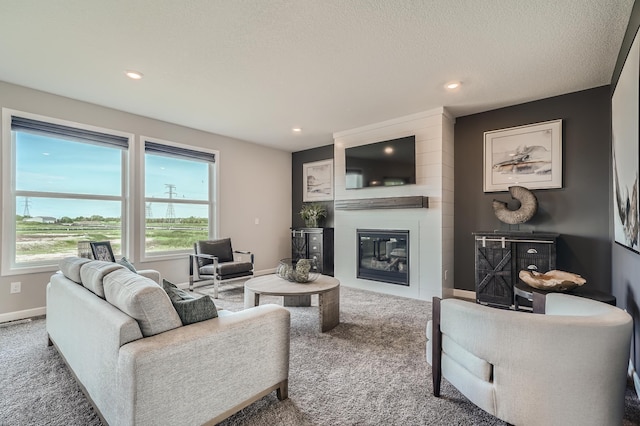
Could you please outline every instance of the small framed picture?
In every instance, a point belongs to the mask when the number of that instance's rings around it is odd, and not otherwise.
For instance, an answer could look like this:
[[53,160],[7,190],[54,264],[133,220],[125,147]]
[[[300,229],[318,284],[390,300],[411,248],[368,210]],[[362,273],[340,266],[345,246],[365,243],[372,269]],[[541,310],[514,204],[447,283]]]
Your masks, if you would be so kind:
[[333,184],[333,159],[324,160],[303,164],[303,202],[324,201],[329,201],[334,199]]
[[484,192],[507,191],[509,187],[517,185],[532,189],[562,188],[562,119],[550,121],[487,132],[484,133]]
[[110,242],[106,241],[107,242],[90,242],[92,253],[95,260],[105,261],[110,262],[115,262],[115,259]]

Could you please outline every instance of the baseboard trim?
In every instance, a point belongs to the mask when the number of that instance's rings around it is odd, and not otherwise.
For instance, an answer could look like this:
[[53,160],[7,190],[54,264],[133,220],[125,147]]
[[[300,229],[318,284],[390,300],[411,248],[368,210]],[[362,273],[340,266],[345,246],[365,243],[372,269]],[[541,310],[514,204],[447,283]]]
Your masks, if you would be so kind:
[[0,323],[8,322],[13,321],[39,316],[46,315],[46,307],[42,307],[36,308],[31,309],[0,314]]
[[453,289],[453,297],[466,299],[475,300],[476,298],[476,293],[473,291],[464,290],[458,289]]

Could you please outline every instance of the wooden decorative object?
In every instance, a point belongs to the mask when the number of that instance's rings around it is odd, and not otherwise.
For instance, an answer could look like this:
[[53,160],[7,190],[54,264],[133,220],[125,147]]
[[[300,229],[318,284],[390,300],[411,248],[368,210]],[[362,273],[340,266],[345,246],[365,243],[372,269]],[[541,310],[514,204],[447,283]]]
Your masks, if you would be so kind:
[[403,196],[399,197],[372,198],[364,199],[336,200],[334,203],[334,210],[360,210],[383,209],[396,209],[419,208],[428,208],[428,197],[422,196]]
[[501,221],[507,224],[519,224],[527,222],[534,216],[537,211],[538,205],[537,199],[533,193],[527,188],[520,186],[510,186],[509,191],[512,198],[519,201],[521,204],[517,210],[511,210],[507,207],[507,203],[496,200],[493,201],[493,207],[496,217]]
[[519,273],[519,278],[528,285],[535,288],[548,291],[565,291],[573,289],[586,283],[586,280],[577,274],[556,270],[551,270],[543,274],[538,272],[533,271],[521,270]]

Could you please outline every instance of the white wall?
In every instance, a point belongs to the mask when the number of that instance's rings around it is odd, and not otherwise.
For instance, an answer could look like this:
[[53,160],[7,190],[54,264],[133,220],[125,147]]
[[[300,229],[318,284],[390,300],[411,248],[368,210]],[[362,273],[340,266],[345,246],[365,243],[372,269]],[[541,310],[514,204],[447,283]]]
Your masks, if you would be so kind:
[[[454,119],[442,108],[428,111],[334,134],[335,150],[334,154],[335,200],[411,196],[420,195],[429,197],[429,207],[420,209],[364,210],[351,211],[335,210],[335,276],[340,280],[342,285],[413,298],[428,300],[434,296],[443,297],[443,288],[453,289],[453,133]],[[380,187],[351,190],[345,190],[345,148],[403,137],[416,135],[416,184],[396,187]],[[410,263],[410,286],[404,286],[361,279],[356,278],[357,253],[356,242],[356,231],[358,229],[390,229],[409,230]],[[448,273],[445,281],[445,269]]]
[[[289,228],[291,224],[291,154],[240,140],[200,131],[152,119],[6,83],[0,81],[0,106],[16,110],[122,131],[159,139],[212,149],[219,151],[219,201],[220,205],[219,236],[232,238],[234,248],[254,251],[256,258],[256,269],[261,272],[274,268],[279,259],[289,256]],[[44,313],[45,299],[45,287],[53,270],[46,273],[5,276],[0,277],[0,322]],[[181,283],[188,280],[188,257],[184,256],[177,259],[142,263],[137,262],[135,267],[157,269],[170,281]],[[10,294],[10,282],[22,282],[22,293]],[[141,247],[141,241],[134,240],[132,246]],[[140,208],[136,202],[133,206],[138,214]],[[130,253],[134,260],[138,259],[138,253]],[[137,239],[139,232],[132,232],[132,238]],[[144,194],[134,193],[132,200]],[[257,217],[259,224],[254,224]]]

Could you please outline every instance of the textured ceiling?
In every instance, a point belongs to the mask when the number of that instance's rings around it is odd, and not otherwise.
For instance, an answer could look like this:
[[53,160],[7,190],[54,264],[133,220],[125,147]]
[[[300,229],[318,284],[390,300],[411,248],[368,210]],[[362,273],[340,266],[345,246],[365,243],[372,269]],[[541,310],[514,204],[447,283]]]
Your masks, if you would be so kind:
[[[330,144],[333,133],[443,106],[455,117],[609,84],[634,0],[166,0],[0,0],[0,80],[190,127],[292,151]],[[124,78],[124,69],[140,70],[146,76],[140,82]],[[451,80],[462,80],[463,86],[451,94],[442,87]],[[290,131],[295,125],[304,128],[300,135]]]

